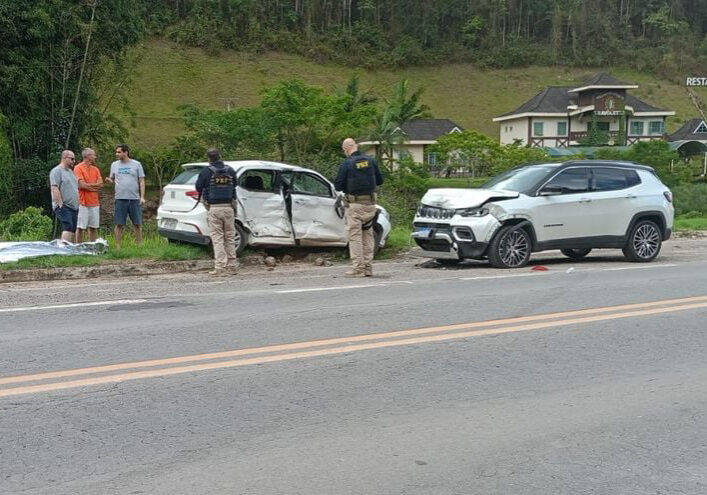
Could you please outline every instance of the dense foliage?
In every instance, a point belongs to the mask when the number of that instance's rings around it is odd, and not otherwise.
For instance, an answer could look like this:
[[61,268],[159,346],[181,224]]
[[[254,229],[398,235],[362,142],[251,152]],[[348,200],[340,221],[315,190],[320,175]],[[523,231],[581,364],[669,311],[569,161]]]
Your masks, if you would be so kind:
[[438,162],[447,176],[455,170],[462,169],[469,172],[472,177],[482,177],[494,175],[520,164],[541,161],[550,159],[547,154],[542,148],[530,148],[515,144],[502,145],[497,141],[475,131],[465,131],[460,133],[454,133],[441,137],[436,144],[429,148],[430,152],[437,154]]
[[[101,141],[115,134],[116,122],[107,112],[109,103],[114,102],[130,71],[122,65],[125,49],[140,39],[144,31],[141,0],[96,0],[85,2],[70,2],[63,0],[32,0],[27,2],[11,1],[0,2],[0,32],[2,36],[2,48],[0,52],[0,110],[6,117],[0,124],[0,134],[6,135],[11,146],[13,163],[11,179],[16,206],[23,206],[25,198],[34,198],[29,202],[35,204],[37,191],[42,189],[46,199],[47,163],[63,149],[69,147],[76,149],[83,143]],[[44,169],[40,182],[30,182],[37,168]]]
[[29,207],[23,210],[14,213],[4,220],[0,222],[0,240],[13,241],[25,240],[24,241],[46,240],[50,239],[52,234],[53,223],[51,218],[44,215],[40,208],[33,207]]
[[491,66],[514,66],[536,63],[548,63],[590,66],[629,64],[642,69],[648,67],[663,68],[666,72],[704,62],[707,52],[704,36],[707,23],[707,2],[701,0],[317,0],[154,0],[147,20],[154,31],[177,41],[214,50],[222,48],[249,49],[284,49],[322,60],[337,60],[365,66],[392,65],[417,65],[449,60],[467,60]]

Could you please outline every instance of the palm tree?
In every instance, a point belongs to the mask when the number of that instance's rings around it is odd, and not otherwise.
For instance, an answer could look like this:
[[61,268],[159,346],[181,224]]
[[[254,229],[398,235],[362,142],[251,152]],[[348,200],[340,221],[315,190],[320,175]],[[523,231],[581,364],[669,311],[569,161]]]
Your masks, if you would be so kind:
[[429,107],[421,102],[421,97],[424,92],[424,88],[419,88],[415,91],[411,93],[410,84],[408,80],[402,80],[393,87],[392,95],[390,99],[385,99],[386,105],[386,109],[391,112],[391,118],[399,126],[408,121],[413,119],[430,117]]
[[404,141],[405,135],[398,123],[394,120],[394,115],[391,109],[386,109],[375,117],[373,122],[373,126],[367,140],[379,143],[376,149],[376,160],[389,170],[392,170],[394,162],[394,149]]
[[348,98],[345,107],[345,112],[353,112],[358,107],[369,105],[376,102],[376,96],[369,90],[362,91],[360,87],[360,80],[358,75],[354,74],[348,82],[345,88],[334,88],[337,95]]

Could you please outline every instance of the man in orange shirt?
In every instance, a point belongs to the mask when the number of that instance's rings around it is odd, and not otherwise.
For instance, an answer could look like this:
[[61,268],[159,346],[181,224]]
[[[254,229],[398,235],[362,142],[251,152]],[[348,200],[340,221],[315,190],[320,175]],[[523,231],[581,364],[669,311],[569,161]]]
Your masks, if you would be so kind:
[[99,191],[103,186],[103,182],[99,168],[96,165],[96,154],[94,150],[87,148],[82,151],[83,161],[73,169],[78,181],[79,193],[79,207],[76,236],[76,242],[79,243],[83,242],[83,232],[88,229],[90,241],[95,241],[97,236],[97,230],[99,226]]

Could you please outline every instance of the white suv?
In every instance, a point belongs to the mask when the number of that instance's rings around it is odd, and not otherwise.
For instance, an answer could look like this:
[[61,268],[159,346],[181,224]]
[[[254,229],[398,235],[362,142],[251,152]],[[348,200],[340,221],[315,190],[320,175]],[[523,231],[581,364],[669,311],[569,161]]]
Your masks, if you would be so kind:
[[[342,247],[348,244],[343,208],[340,198],[332,183],[314,170],[280,163],[254,160],[250,161],[230,161],[224,162],[235,170],[238,178],[237,189],[236,245],[239,255],[247,245],[264,247],[279,246],[303,246]],[[157,217],[159,234],[171,240],[205,245],[210,243],[206,209],[198,200],[195,184],[199,173],[208,163],[191,163],[182,165],[183,171],[165,187]],[[391,229],[390,217],[385,209],[378,205],[379,214],[373,226],[376,251],[385,245]]]
[[567,256],[574,259],[584,258],[593,248],[620,248],[629,261],[648,262],[658,255],[662,242],[670,237],[674,216],[671,192],[659,179],[651,167],[629,162],[587,160],[519,166],[500,175],[478,189],[431,189],[424,196],[415,216],[413,238],[425,256],[442,260],[487,259],[493,267],[516,268],[526,265],[532,252],[559,249]]

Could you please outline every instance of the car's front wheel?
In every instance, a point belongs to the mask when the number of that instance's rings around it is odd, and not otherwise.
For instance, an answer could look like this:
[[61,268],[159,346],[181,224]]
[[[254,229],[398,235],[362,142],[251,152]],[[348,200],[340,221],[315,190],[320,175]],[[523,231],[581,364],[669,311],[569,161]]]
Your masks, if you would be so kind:
[[236,252],[237,256],[241,255],[247,245],[248,241],[248,234],[242,226],[236,221],[235,227],[236,227],[235,240]]
[[566,256],[574,260],[578,260],[582,259],[588,255],[591,251],[591,249],[562,249],[561,252]]
[[651,261],[659,254],[662,244],[662,236],[660,228],[655,222],[648,220],[644,220],[636,223],[630,234],[626,245],[623,249],[623,253],[629,261],[636,262],[647,262]]
[[515,226],[507,226],[500,229],[489,245],[488,256],[489,261],[492,266],[498,268],[519,268],[524,266],[528,263],[532,249],[532,244],[530,235],[525,229]]

